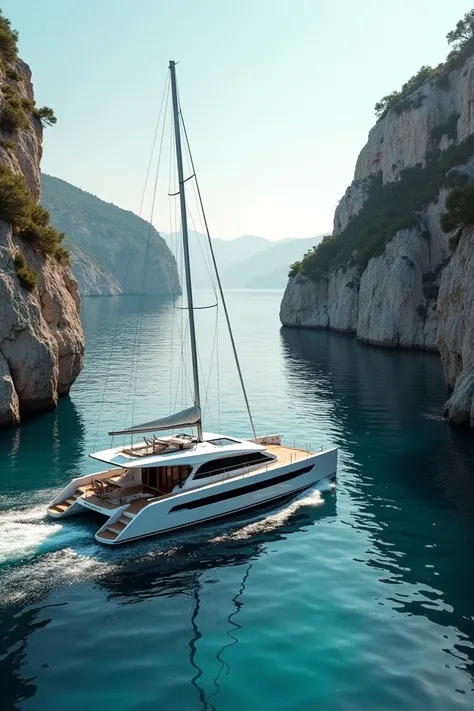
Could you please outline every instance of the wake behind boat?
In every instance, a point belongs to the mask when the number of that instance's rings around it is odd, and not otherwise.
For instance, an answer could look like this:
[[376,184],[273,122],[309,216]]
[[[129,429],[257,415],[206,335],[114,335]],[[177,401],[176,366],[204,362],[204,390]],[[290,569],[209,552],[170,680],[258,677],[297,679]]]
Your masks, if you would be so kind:
[[[54,518],[68,517],[88,509],[104,514],[106,520],[95,536],[99,542],[113,545],[190,526],[280,501],[324,481],[336,480],[337,448],[314,452],[284,445],[280,435],[256,436],[225,300],[210,239],[209,247],[240,381],[254,437],[248,441],[229,435],[203,433],[197,347],[187,221],[185,182],[183,170],[181,135],[182,116],[179,106],[174,62],[169,63],[183,243],[183,249],[194,394],[194,406],[165,418],[111,432],[111,436],[131,436],[132,444],[96,452],[89,456],[109,465],[103,471],[73,479],[50,503],[47,513]],[[186,434],[181,431],[190,427],[194,433]],[[137,434],[143,441],[132,443]],[[196,178],[191,156],[192,178]],[[172,432],[168,435],[156,436],[159,432]],[[207,221],[203,215],[208,236]]]

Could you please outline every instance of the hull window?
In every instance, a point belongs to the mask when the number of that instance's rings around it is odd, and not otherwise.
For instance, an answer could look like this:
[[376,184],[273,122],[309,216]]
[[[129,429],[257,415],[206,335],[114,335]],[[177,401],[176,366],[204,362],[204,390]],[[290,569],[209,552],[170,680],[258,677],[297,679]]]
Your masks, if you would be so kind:
[[273,457],[268,456],[261,452],[250,453],[212,460],[207,462],[199,467],[193,478],[195,480],[208,477],[249,466],[275,461]]
[[244,495],[288,481],[308,472],[313,468],[314,464],[304,467],[263,482],[262,481],[218,494],[197,499],[175,506],[170,509],[169,513],[197,508]]

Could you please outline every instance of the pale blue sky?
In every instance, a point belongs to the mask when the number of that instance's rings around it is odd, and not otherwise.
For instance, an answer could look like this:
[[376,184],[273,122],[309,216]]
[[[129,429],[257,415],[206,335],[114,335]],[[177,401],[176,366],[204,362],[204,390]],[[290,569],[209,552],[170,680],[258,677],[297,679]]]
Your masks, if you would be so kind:
[[[137,211],[168,60],[179,61],[180,94],[213,235],[228,238],[244,234],[259,234],[271,239],[318,234],[331,228],[334,208],[352,178],[355,161],[374,122],[374,102],[401,85],[424,64],[438,64],[448,52],[445,35],[473,4],[459,0],[358,0],[79,0],[0,0],[4,13],[20,32],[20,55],[32,66],[37,102],[54,107],[59,123],[45,132],[43,169],[124,208]],[[168,215],[158,214],[154,223],[167,232]]]

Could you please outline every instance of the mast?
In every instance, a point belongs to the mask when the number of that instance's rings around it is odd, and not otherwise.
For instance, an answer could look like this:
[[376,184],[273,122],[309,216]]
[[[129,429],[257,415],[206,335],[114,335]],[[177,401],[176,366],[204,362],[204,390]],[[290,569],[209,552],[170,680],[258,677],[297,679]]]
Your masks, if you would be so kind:
[[[177,91],[175,62],[170,60],[169,64],[172,93],[173,110],[177,164],[178,174],[182,232],[186,287],[187,300],[189,312],[189,317],[192,363],[194,391],[194,405],[200,408],[200,398],[198,364],[196,336],[194,314],[192,284],[189,249],[189,244],[184,180],[179,115],[179,111]],[[202,424],[201,419],[197,425],[197,430],[198,440],[202,442]]]

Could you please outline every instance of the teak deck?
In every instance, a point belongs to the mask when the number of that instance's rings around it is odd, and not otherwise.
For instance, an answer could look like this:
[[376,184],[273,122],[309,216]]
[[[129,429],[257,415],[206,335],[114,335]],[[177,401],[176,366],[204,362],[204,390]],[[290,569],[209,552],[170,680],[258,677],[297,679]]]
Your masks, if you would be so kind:
[[268,464],[269,468],[276,465],[288,464],[305,459],[313,453],[307,450],[287,446],[282,444],[283,445],[266,445],[266,448],[270,454],[276,455],[279,459],[273,464]]

